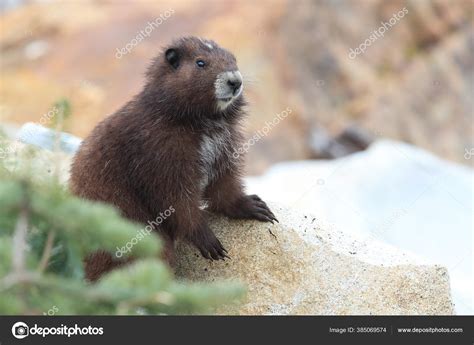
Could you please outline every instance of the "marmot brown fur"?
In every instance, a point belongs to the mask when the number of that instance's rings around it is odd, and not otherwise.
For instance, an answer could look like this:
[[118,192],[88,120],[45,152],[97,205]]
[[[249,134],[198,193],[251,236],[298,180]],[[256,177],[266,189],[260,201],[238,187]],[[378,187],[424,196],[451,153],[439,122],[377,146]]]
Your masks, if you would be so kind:
[[[158,214],[172,207],[175,211],[161,223],[156,230],[165,242],[166,259],[171,260],[174,242],[179,239],[187,241],[196,246],[205,258],[216,260],[227,257],[226,250],[210,228],[207,221],[208,211],[222,214],[232,218],[255,219],[266,222],[273,222],[276,218],[267,206],[257,195],[245,195],[241,179],[241,157],[236,153],[242,139],[239,129],[239,122],[244,114],[242,108],[244,104],[242,78],[233,55],[219,46],[215,42],[194,37],[187,37],[175,41],[153,60],[147,72],[147,81],[142,91],[115,113],[102,121],[84,141],[75,157],[71,172],[70,186],[73,193],[83,198],[109,203],[118,208],[125,217],[144,224],[157,218]],[[91,280],[99,278],[101,274],[122,263],[107,253],[100,252],[90,256],[86,261],[86,277]]]

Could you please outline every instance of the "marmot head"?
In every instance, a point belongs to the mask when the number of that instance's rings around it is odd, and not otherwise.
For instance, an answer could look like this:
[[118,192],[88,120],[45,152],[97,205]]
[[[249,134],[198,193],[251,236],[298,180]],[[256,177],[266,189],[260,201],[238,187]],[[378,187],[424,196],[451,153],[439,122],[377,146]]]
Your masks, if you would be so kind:
[[170,106],[175,115],[184,119],[190,116],[194,117],[193,121],[203,117],[208,118],[225,117],[235,115],[244,103],[242,97],[243,83],[242,76],[238,69],[236,60],[233,54],[222,48],[213,41],[194,37],[185,37],[172,42],[153,62],[148,71],[148,87],[151,91],[155,91],[158,101]]

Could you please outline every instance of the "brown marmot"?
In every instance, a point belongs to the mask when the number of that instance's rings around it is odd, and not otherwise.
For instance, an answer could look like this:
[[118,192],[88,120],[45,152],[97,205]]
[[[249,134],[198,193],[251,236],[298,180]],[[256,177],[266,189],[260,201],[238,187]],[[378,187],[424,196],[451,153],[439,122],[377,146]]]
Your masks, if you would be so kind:
[[[204,258],[216,260],[227,258],[227,251],[209,227],[207,220],[208,211],[222,214],[232,218],[253,219],[266,222],[272,222],[277,219],[267,206],[257,195],[245,195],[241,177],[241,157],[235,153],[241,144],[239,122],[244,115],[243,82],[234,55],[219,46],[215,42],[194,37],[186,37],[175,41],[153,60],[146,74],[147,79],[143,90],[119,110],[101,122],[84,141],[74,159],[70,181],[71,190],[77,196],[114,205],[129,219],[145,224],[156,219],[158,214],[172,207],[174,211],[156,229],[164,241],[166,259],[171,260],[175,240],[185,240],[196,246]],[[99,252],[86,259],[86,276],[91,280],[98,279],[99,275],[124,262],[113,258],[110,253]]]

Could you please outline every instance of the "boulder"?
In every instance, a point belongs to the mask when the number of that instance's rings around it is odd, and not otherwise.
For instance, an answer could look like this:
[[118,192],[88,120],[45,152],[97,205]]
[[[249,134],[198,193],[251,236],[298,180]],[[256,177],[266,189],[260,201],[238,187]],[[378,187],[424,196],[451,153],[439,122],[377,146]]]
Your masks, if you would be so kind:
[[[412,253],[429,265],[439,264],[448,269],[456,314],[474,315],[474,306],[472,296],[474,289],[473,252],[473,221],[474,169],[444,160],[420,148],[405,143],[389,140],[378,140],[365,151],[330,161],[295,161],[276,164],[263,175],[245,179],[250,194],[257,194],[267,201],[276,201],[287,207],[311,213],[321,221],[327,222],[342,232],[363,237],[372,236],[403,251]],[[472,162],[470,151],[465,149],[467,163]]]
[[195,249],[185,244],[179,246],[175,274],[185,280],[209,282],[227,280],[239,280],[247,285],[248,293],[242,304],[224,307],[218,310],[219,314],[258,315],[302,315],[306,314],[329,315],[379,314],[384,315],[440,315],[453,314],[447,270],[441,266],[421,264],[416,258],[371,238],[358,238],[334,229],[308,214],[299,214],[272,203],[272,209],[281,223],[274,224],[251,221],[230,220],[218,217],[212,219],[211,226],[229,252],[230,260],[212,262],[201,257]]

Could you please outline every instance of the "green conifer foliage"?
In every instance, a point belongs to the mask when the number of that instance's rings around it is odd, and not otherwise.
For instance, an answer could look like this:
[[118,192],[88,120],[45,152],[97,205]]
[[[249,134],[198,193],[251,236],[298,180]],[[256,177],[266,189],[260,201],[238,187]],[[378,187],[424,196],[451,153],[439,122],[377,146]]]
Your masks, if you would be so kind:
[[[62,155],[29,148],[12,151],[4,148],[4,152],[10,152],[6,158],[0,160],[0,314],[18,315],[23,314],[49,315],[102,314],[166,314],[209,313],[218,305],[236,300],[243,294],[242,288],[239,284],[225,283],[210,285],[180,282],[175,279],[167,265],[158,259],[161,246],[158,237],[153,234],[138,242],[133,248],[132,254],[136,260],[131,264],[115,270],[102,277],[96,284],[84,281],[83,258],[99,248],[113,252],[134,237],[143,226],[124,219],[111,206],[79,199],[71,194],[64,185],[64,173],[69,165],[56,160]],[[3,146],[13,143],[3,140]]]

